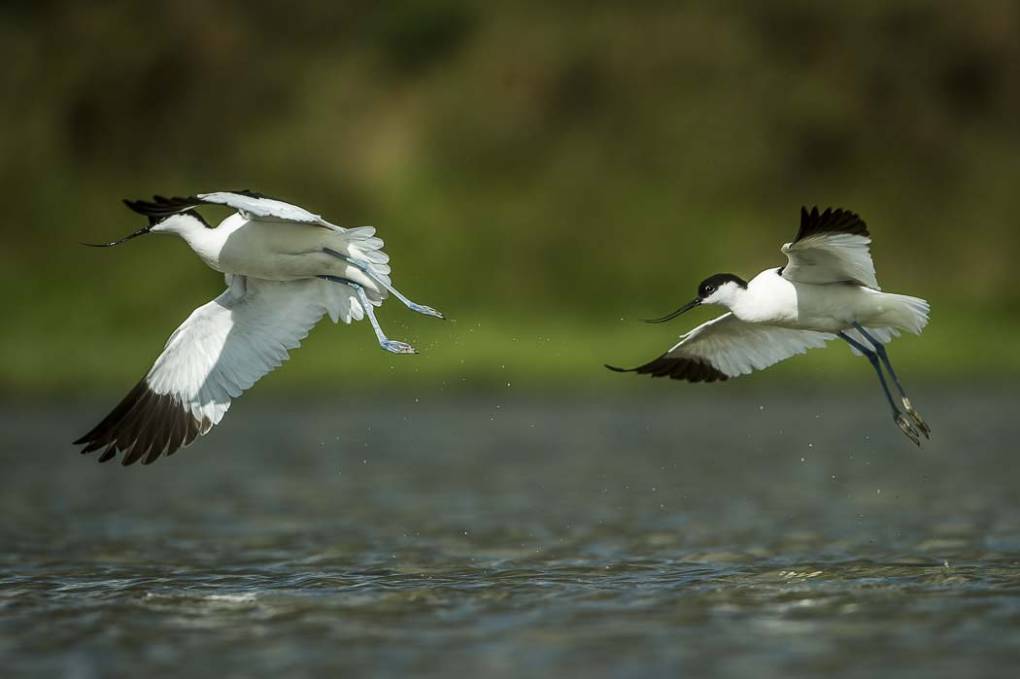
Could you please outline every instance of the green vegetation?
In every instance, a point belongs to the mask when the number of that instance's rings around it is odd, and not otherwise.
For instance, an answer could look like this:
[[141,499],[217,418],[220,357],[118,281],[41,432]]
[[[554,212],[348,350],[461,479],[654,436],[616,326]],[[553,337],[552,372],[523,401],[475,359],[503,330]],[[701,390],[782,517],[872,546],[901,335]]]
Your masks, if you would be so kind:
[[[221,283],[178,242],[148,237],[108,252],[84,249],[77,242],[118,237],[139,225],[118,199],[243,186],[288,198],[347,225],[376,224],[387,241],[399,287],[457,319],[444,325],[388,305],[380,313],[392,336],[417,342],[421,357],[389,357],[376,349],[368,328],[318,328],[286,369],[266,380],[273,386],[485,387],[633,387],[638,382],[604,374],[603,361],[631,364],[652,356],[689,323],[654,328],[635,322],[688,298],[701,277],[723,269],[746,275],[783,261],[777,247],[794,234],[800,204],[846,206],[860,213],[872,228],[880,280],[887,289],[929,298],[934,320],[923,340],[906,340],[892,349],[904,373],[942,379],[1020,375],[1015,339],[1020,323],[1018,181],[1020,177],[1020,10],[1015,3],[844,2],[819,4],[791,0],[773,3],[500,3],[437,2],[300,4],[7,3],[1,10],[0,176],[5,197],[0,277],[6,291],[0,392],[119,388],[145,370],[164,339],[193,307],[217,294]],[[870,378],[844,351],[819,352],[761,379],[826,374]]]

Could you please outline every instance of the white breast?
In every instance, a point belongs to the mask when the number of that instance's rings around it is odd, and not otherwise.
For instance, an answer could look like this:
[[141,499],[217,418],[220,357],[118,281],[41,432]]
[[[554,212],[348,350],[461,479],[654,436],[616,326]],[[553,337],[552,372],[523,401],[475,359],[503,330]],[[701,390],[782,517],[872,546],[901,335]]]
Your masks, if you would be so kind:
[[206,265],[213,269],[222,273],[242,273],[232,269],[227,262],[224,262],[224,247],[228,239],[233,233],[247,224],[248,220],[241,215],[235,213],[222,221],[217,227],[212,229],[208,228],[182,233],[182,237]]
[[766,323],[775,325],[797,327],[799,318],[796,286],[778,274],[778,269],[769,269],[759,274],[748,283],[746,293],[740,296],[730,308],[736,317],[743,321],[753,323]]

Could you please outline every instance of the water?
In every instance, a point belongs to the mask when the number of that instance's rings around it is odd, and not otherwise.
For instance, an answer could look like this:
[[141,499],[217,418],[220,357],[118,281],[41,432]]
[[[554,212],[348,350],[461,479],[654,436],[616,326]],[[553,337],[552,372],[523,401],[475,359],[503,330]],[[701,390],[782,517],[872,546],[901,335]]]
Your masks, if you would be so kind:
[[325,675],[592,676],[1015,676],[1020,658],[1020,460],[1016,452],[1018,397],[1009,389],[964,393],[919,387],[917,400],[936,430],[932,444],[918,451],[895,429],[872,390],[836,395],[680,388],[637,400],[508,400],[491,395],[441,401],[304,402],[240,401],[222,427],[196,446],[150,467],[123,468],[80,457],[66,443],[107,406],[7,406],[0,417],[0,663],[6,676],[321,676]]

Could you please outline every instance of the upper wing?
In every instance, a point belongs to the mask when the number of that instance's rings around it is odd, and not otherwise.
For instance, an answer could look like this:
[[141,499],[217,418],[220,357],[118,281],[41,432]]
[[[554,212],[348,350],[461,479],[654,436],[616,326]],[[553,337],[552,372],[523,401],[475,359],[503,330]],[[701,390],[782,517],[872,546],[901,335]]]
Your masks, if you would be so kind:
[[636,368],[625,370],[607,366],[616,371],[650,374],[654,377],[666,376],[693,382],[712,382],[735,377],[766,368],[789,357],[806,352],[810,348],[823,347],[827,341],[836,338],[833,334],[804,330],[799,330],[741,321],[731,313],[727,313],[695,328],[681,337],[678,343],[661,356]]
[[298,206],[249,191],[236,191],[232,192],[216,192],[197,195],[205,203],[221,204],[235,209],[254,219],[261,219],[275,221],[283,221],[312,224],[336,230],[344,229],[325,220],[320,216]]
[[228,275],[229,288],[212,301],[196,309],[182,325],[175,330],[149,372],[105,419],[74,443],[85,444],[82,454],[101,450],[99,461],[107,461],[121,451],[125,466],[139,460],[148,465],[164,453],[169,455],[204,434],[222,419],[232,400],[282,363],[326,312],[334,321],[361,318],[363,310],[347,286],[312,278],[284,283]]
[[344,232],[344,229],[325,220],[320,216],[298,206],[254,192],[246,190],[235,191],[206,193],[193,196],[168,198],[161,196],[153,196],[153,202],[125,200],[125,203],[130,209],[150,217],[162,217],[192,209],[204,204],[218,204],[233,208],[254,220],[281,221],[315,225]]
[[789,262],[782,270],[782,275],[789,280],[804,283],[824,283],[853,282],[879,290],[874,265],[869,251],[870,237],[866,224],[854,213],[840,209],[834,210],[828,208],[820,214],[816,206],[809,212],[802,206],[800,228],[794,241],[783,246],[781,251],[787,255]]

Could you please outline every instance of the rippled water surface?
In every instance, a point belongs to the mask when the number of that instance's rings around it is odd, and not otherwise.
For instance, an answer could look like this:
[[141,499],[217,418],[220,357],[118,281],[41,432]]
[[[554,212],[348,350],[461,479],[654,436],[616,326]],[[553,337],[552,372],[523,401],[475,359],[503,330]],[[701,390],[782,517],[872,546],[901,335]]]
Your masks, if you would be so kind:
[[210,438],[148,468],[96,464],[66,444],[106,406],[7,406],[0,417],[0,662],[7,676],[307,676],[370,674],[649,676],[1017,676],[1020,659],[1020,399],[1007,388],[986,393],[917,392],[937,439],[919,451],[900,435],[871,390],[842,396],[681,390],[683,395],[641,400],[509,400],[493,396],[442,401],[300,402],[242,401]]

